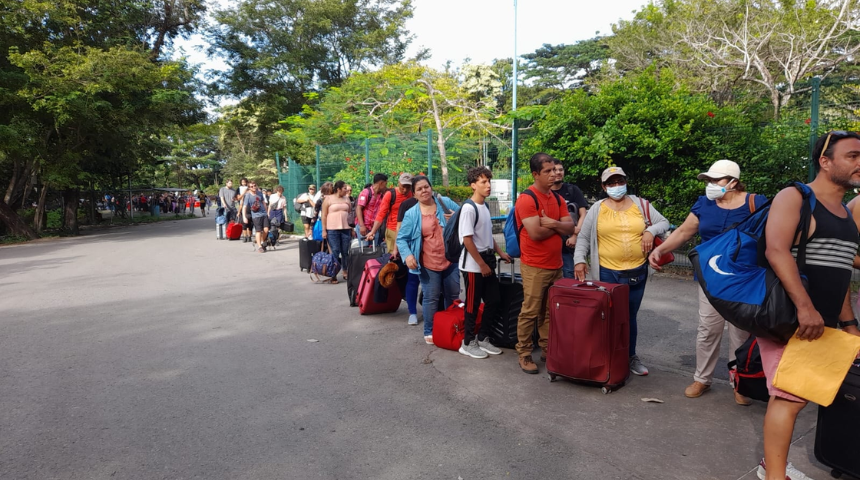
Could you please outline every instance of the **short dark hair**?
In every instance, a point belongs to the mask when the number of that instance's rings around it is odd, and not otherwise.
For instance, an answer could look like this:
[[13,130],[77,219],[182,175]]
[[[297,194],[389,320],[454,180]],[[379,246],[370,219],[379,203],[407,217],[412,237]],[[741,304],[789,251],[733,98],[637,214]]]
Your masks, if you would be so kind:
[[553,157],[545,153],[537,153],[532,156],[529,161],[530,167],[532,173],[538,173],[542,170],[544,163],[551,163],[555,164],[557,160]]
[[563,165],[560,159],[553,158],[553,163],[556,165]]
[[[831,131],[819,137],[816,142],[813,149],[813,157],[812,159],[815,173],[817,174],[820,169],[820,158],[823,156],[832,159],[835,145],[840,141],[846,138],[854,138],[860,140],[860,133],[849,131]],[[830,140],[825,151],[822,151],[824,144],[827,142],[828,136]]]
[[419,175],[412,178],[412,186],[414,190],[416,184],[421,181],[426,181],[431,188],[432,188],[432,184],[427,176],[421,175]]
[[467,171],[467,183],[470,185],[477,182],[481,176],[485,176],[488,180],[492,179],[492,171],[486,166],[479,166],[471,168]]
[[274,189],[280,193],[283,193],[284,191],[284,187],[280,185],[279,185]]
[[378,173],[374,175],[373,179],[373,183],[377,183],[381,181],[385,181],[387,184],[388,178],[387,174],[382,173]]

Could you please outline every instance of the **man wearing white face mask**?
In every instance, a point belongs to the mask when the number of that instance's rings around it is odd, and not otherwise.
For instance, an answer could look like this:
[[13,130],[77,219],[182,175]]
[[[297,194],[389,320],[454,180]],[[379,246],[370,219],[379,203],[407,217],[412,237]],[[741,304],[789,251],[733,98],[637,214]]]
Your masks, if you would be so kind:
[[583,282],[590,273],[586,258],[590,254],[591,277],[603,282],[629,285],[629,321],[630,327],[629,360],[631,374],[642,376],[648,375],[649,371],[642,363],[636,353],[636,343],[638,335],[637,315],[643,299],[648,272],[647,256],[653,248],[655,238],[668,230],[669,222],[647,200],[627,194],[627,176],[620,167],[611,167],[604,170],[601,176],[602,187],[609,197],[599,201],[589,209],[576,242],[574,257],[575,268],[574,275]]
[[[766,196],[746,193],[746,188],[740,181],[740,168],[734,161],[720,160],[713,164],[707,172],[699,174],[697,178],[706,182],[705,192],[692,207],[690,213],[682,225],[674,231],[664,243],[652,251],[648,259],[653,267],[659,270],[658,260],[662,255],[680,247],[698,233],[704,243],[742,221],[767,201]],[[693,383],[684,391],[688,398],[697,398],[709,390],[713,380],[714,371],[720,355],[720,347],[725,321],[710,304],[699,286],[699,321],[696,342],[696,369]],[[735,352],[748,338],[749,334],[729,324],[729,360],[735,360]],[[740,405],[749,405],[751,401],[735,391],[735,402]]]

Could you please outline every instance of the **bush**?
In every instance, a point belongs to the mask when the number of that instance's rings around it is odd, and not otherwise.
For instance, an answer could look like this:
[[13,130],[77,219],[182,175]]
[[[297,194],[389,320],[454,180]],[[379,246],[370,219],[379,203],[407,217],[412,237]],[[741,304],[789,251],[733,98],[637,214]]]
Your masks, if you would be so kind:
[[472,196],[473,192],[471,187],[455,186],[444,187],[442,186],[434,186],[434,191],[444,196],[446,196],[459,203],[461,203]]

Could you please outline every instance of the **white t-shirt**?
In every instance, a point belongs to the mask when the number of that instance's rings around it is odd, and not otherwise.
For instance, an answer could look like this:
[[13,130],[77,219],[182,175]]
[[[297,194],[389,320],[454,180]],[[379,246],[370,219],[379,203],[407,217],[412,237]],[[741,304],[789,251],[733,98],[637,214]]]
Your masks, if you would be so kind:
[[286,199],[278,193],[274,193],[269,197],[269,202],[272,206],[272,210],[282,210],[286,203]]
[[245,194],[244,193],[248,190],[249,187],[247,186],[239,186],[239,193],[238,193],[240,196]]
[[[459,214],[459,238],[462,244],[464,237],[471,236],[479,252],[483,252],[488,250],[492,250],[494,246],[491,215],[488,207],[484,204],[477,204],[477,210],[470,204],[464,202]],[[466,272],[481,273],[481,269],[464,246],[457,266],[462,270]],[[477,225],[475,222],[475,216],[477,212],[478,220]],[[463,255],[466,258],[465,267],[463,263]]]

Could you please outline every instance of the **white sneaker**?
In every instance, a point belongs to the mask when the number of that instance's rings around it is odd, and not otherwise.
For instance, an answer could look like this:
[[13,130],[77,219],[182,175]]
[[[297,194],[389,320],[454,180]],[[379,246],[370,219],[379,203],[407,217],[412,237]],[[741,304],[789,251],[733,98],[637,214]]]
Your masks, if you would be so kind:
[[[813,480],[803,473],[798,470],[788,461],[786,469],[786,480]],[[766,480],[766,465],[764,459],[762,459],[758,467],[757,472],[757,477],[761,480]]]
[[418,320],[417,315],[413,314],[412,313],[409,317],[408,321],[408,325],[412,325],[413,326],[418,325]]

